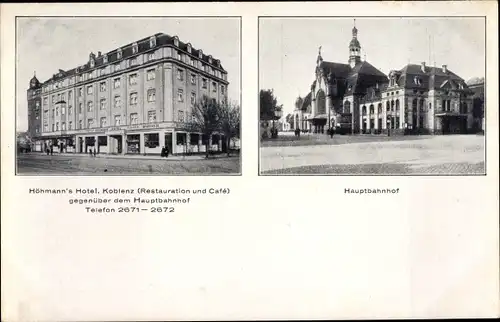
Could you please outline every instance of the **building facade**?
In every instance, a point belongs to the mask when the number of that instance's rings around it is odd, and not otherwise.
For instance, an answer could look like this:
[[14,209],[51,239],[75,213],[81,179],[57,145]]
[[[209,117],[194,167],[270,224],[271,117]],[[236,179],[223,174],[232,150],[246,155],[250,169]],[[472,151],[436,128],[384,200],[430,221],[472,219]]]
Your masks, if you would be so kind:
[[301,107],[296,107],[294,114],[298,125],[302,129],[308,129],[316,133],[324,133],[330,127],[341,133],[355,134],[359,133],[384,134],[438,134],[469,133],[475,131],[472,98],[474,93],[463,80],[444,65],[440,68],[427,66],[425,62],[419,64],[409,64],[398,70],[391,70],[388,76],[366,61],[361,59],[361,45],[358,39],[358,31],[355,25],[352,30],[352,38],[349,45],[348,64],[324,61],[321,55],[321,46],[318,54],[314,81]]
[[167,146],[172,154],[205,152],[207,142],[211,150],[223,150],[225,141],[219,134],[209,137],[189,131],[189,122],[193,116],[192,108],[204,94],[220,103],[227,103],[227,73],[219,60],[196,49],[189,43],[183,43],[175,36],[159,33],[106,53],[90,53],[88,63],[68,71],[60,70],[44,83],[40,83],[34,75],[28,90],[28,131],[35,141],[35,151],[43,151],[51,147],[56,152],[88,153],[94,150],[98,153],[124,154],[128,153],[159,154],[163,146]]

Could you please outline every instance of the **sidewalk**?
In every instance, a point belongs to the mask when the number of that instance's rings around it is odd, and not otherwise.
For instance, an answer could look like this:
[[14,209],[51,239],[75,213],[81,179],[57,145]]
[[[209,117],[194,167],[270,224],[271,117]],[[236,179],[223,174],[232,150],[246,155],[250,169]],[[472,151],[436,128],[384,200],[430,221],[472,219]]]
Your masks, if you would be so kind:
[[[162,157],[159,155],[152,155],[130,154],[120,155],[122,154],[97,154],[95,158],[113,159],[129,159],[152,160],[179,161],[194,160],[206,160],[205,154],[191,155],[170,155],[166,158]],[[60,156],[86,158],[94,158],[94,157],[89,154],[81,153],[58,153],[54,152],[53,156]],[[232,153],[229,158],[226,153],[220,153],[222,154],[210,155],[209,160],[218,159],[224,159],[235,158],[239,157],[239,154]],[[25,153],[31,155],[47,156],[46,153],[36,152]]]

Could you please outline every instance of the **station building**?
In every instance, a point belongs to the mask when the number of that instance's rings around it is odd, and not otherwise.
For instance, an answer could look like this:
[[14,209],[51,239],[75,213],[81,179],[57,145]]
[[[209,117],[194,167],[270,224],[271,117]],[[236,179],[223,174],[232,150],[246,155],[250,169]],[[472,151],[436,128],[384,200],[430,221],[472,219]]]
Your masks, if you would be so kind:
[[462,78],[454,73],[444,65],[440,67],[427,66],[425,62],[418,64],[409,64],[398,70],[391,70],[388,76],[365,60],[360,59],[361,45],[358,39],[358,29],[354,26],[352,30],[352,38],[349,44],[348,64],[324,61],[321,55],[321,46],[318,54],[314,80],[301,106],[296,107],[294,113],[294,126],[316,133],[325,133],[328,128],[335,128],[337,132],[349,134],[365,133],[378,134],[440,134],[469,133],[478,131],[473,113],[473,92]]
[[31,80],[27,91],[28,107],[28,131],[34,142],[34,151],[43,151],[51,147],[56,152],[88,153],[95,150],[99,153],[125,154],[132,153],[160,154],[162,146],[167,146],[172,154],[204,152],[207,141],[211,150],[225,150],[225,141],[220,134],[209,137],[189,131],[188,124],[193,116],[192,108],[204,94],[220,103],[227,103],[227,73],[219,60],[187,43],[183,43],[175,36],[159,33],[129,44],[107,53],[90,53],[88,61],[84,65],[65,71],[61,69],[48,80],[42,83],[34,76]]

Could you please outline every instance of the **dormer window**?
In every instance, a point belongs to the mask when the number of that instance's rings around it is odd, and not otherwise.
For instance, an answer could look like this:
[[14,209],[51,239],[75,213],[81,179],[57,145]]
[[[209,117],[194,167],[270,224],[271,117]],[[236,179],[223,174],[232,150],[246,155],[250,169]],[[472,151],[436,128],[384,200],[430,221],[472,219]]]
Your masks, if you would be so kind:
[[187,52],[190,53],[191,53],[192,49],[192,47],[190,43],[188,43],[187,46]]
[[122,49],[118,49],[117,54],[117,59],[121,59],[122,57]]
[[103,63],[108,63],[108,57],[109,56],[105,55],[103,57]]
[[132,46],[132,53],[135,54],[138,52],[138,47],[137,43],[134,43]]
[[157,37],[154,36],[150,37],[149,44],[150,48],[152,48],[156,46],[156,38]]
[[212,64],[212,56],[210,55],[209,54],[208,59],[209,64]]
[[203,53],[201,49],[200,49],[198,53],[198,56],[201,60],[203,57]]
[[421,78],[416,76],[415,78],[414,76],[414,83],[419,86],[422,84],[422,80]]
[[90,66],[92,69],[95,65],[95,61],[94,58],[91,58],[90,61]]
[[174,45],[178,47],[179,45],[179,40],[177,36],[174,36]]

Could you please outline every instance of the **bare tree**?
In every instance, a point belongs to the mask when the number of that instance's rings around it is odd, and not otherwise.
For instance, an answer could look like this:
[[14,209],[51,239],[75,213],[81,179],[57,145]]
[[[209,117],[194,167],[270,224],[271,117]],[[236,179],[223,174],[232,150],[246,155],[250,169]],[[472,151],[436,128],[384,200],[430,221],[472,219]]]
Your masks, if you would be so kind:
[[204,95],[199,101],[195,103],[192,109],[192,116],[191,120],[187,122],[187,127],[189,131],[201,133],[207,137],[206,144],[205,142],[206,150],[206,158],[209,158],[210,152],[210,139],[211,135],[215,133],[220,129],[219,110],[219,106],[215,99],[207,97],[209,96]]
[[230,146],[232,138],[240,138],[240,129],[241,115],[240,106],[233,104],[218,104],[218,112],[220,123],[220,131],[225,135],[226,143],[227,155],[230,156]]

